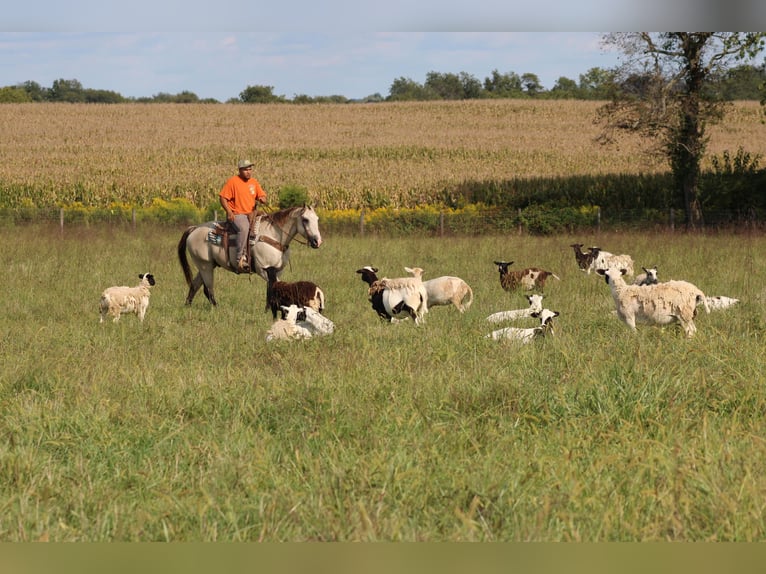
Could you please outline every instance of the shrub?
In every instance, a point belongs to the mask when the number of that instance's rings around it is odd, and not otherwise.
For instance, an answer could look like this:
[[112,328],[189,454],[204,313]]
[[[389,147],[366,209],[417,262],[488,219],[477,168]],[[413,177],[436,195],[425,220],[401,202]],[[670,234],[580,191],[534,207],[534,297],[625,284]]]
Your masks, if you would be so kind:
[[304,188],[296,185],[288,185],[281,188],[278,193],[278,205],[280,209],[284,209],[292,207],[299,206],[309,203],[308,191]]

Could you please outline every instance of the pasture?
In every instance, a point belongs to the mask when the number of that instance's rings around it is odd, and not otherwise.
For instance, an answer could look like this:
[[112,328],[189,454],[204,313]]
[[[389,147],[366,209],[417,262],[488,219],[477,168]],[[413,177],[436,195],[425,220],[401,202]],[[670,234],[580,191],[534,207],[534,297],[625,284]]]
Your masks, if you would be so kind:
[[[52,225],[5,228],[4,296],[0,300],[0,429],[1,541],[755,541],[766,537],[766,376],[763,350],[766,321],[766,239],[761,235],[660,235],[651,233],[568,237],[487,236],[472,238],[325,237],[318,251],[296,244],[284,280],[315,280],[327,293],[326,315],[337,324],[334,335],[297,342],[264,343],[271,316],[265,309],[265,281],[216,271],[217,309],[199,295],[190,308],[175,248],[183,230],[164,227],[138,229],[68,228],[63,235]],[[735,296],[743,302],[731,309],[697,317],[697,337],[686,341],[677,328],[640,327],[634,335],[613,315],[614,303],[602,278],[578,271],[570,245],[574,241],[632,255],[638,266],[658,265],[661,278],[690,280],[708,294]],[[464,316],[445,306],[431,309],[423,326],[382,324],[367,301],[366,287],[354,270],[372,264],[389,277],[404,275],[403,266],[422,266],[426,278],[457,274],[472,286],[476,300]],[[562,278],[546,285],[544,305],[560,312],[554,336],[523,347],[485,339],[490,312],[527,306],[522,293],[503,292],[493,260],[515,260],[514,269],[537,264]],[[127,314],[116,324],[99,324],[98,297],[107,285],[134,285],[143,271],[157,278],[144,323]]]

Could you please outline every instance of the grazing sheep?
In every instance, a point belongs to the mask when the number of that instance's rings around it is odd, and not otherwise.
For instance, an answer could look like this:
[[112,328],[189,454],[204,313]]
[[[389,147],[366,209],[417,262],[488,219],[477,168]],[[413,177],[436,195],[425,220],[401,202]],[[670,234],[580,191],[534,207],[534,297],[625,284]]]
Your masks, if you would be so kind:
[[711,311],[716,310],[720,310],[725,309],[739,303],[739,299],[729,297],[725,296],[706,296],[705,299],[708,307]]
[[593,253],[592,249],[587,252],[582,251],[583,244],[576,243],[569,246],[573,248],[578,266],[580,270],[585,272],[590,273],[591,264],[597,255]]
[[273,318],[276,319],[278,310],[283,306],[296,305],[309,307],[321,313],[325,306],[325,297],[323,292],[315,283],[308,281],[286,282],[277,279],[275,268],[271,267],[266,269],[268,280],[267,284],[266,307],[271,309]]
[[602,250],[598,247],[590,247],[590,252],[594,255],[594,259],[588,271],[589,275],[591,270],[597,272],[612,267],[625,269],[627,275],[634,276],[634,265],[633,260],[630,255],[624,254],[618,255]]
[[135,313],[142,323],[149,304],[150,288],[155,285],[154,276],[150,273],[138,274],[141,281],[136,287],[116,286],[105,289],[102,293],[99,304],[100,312],[100,323],[103,323],[107,314],[112,315],[115,323],[119,321],[121,313]]
[[543,295],[539,294],[526,295],[529,304],[528,308],[497,312],[490,315],[485,319],[489,322],[495,323],[529,317],[533,316],[534,313],[542,311],[543,307],[542,306]]
[[266,341],[304,339],[312,337],[312,332],[304,326],[297,323],[306,320],[306,308],[293,304],[291,306],[281,306],[281,318],[275,321],[267,332],[266,337]]
[[310,307],[304,307],[305,316],[305,320],[297,320],[296,325],[303,327],[310,331],[314,335],[328,335],[333,333],[335,326],[332,320]]
[[634,278],[633,285],[643,286],[650,285],[658,283],[658,270],[656,265],[650,268],[642,267],[644,272],[638,275]]
[[382,300],[386,313],[393,318],[400,316],[407,316],[413,319],[417,326],[424,321],[424,316],[428,311],[428,295],[422,281],[423,270],[417,267],[413,268],[405,267],[405,271],[412,274],[412,277],[386,278],[379,279],[370,286],[369,293],[371,298],[377,291],[382,291]]
[[597,270],[598,274],[602,275],[609,286],[615,303],[618,317],[632,330],[636,332],[636,322],[661,325],[677,322],[681,324],[687,338],[692,338],[696,331],[694,320],[697,305],[701,303],[707,312],[710,312],[704,293],[691,283],[684,281],[672,281],[645,286],[627,285],[622,277],[627,270],[611,267],[605,270],[601,269]]
[[462,313],[468,310],[473,300],[473,292],[470,286],[461,278],[452,276],[442,276],[423,282],[428,296],[428,307],[447,305],[451,304]]
[[529,328],[508,327],[496,330],[485,336],[494,340],[512,340],[524,344],[530,343],[536,338],[554,334],[553,325],[553,318],[558,317],[560,312],[544,309],[543,310],[532,314],[531,316],[540,319],[540,326]]
[[536,267],[532,267],[517,271],[509,270],[509,266],[513,264],[513,261],[508,262],[500,261],[493,261],[498,268],[500,281],[503,290],[510,291],[522,286],[525,290],[544,289],[545,284],[548,277],[553,277],[558,280],[561,279],[553,273]]

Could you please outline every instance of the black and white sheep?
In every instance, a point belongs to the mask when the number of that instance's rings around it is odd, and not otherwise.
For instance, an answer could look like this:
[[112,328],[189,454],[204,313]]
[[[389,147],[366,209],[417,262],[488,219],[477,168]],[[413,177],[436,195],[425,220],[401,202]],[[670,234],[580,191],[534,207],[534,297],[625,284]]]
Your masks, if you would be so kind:
[[596,256],[592,249],[586,252],[582,251],[583,244],[579,243],[569,245],[573,248],[578,267],[582,271],[590,273],[591,266]]
[[558,276],[551,272],[535,267],[531,267],[516,271],[508,269],[514,262],[494,261],[498,269],[500,282],[503,289],[507,291],[511,291],[520,287],[526,290],[543,289],[548,278],[551,277],[560,280]]
[[634,278],[633,285],[637,285],[642,286],[656,284],[658,283],[658,269],[656,265],[649,268],[643,267],[642,266],[643,272]]
[[309,307],[321,313],[325,307],[325,295],[321,288],[313,282],[307,281],[286,282],[277,279],[275,267],[266,268],[267,276],[266,307],[271,309],[274,320],[278,311],[282,306],[294,305]]
[[710,310],[704,293],[694,285],[685,281],[671,281],[645,286],[627,285],[622,276],[627,273],[625,269],[612,267],[597,270],[598,274],[602,275],[609,286],[614,300],[618,316],[632,331],[636,331],[636,322],[659,325],[663,325],[678,322],[682,327],[687,338],[691,338],[696,332],[694,321],[697,305],[701,304],[709,314]]
[[396,320],[390,315],[388,313],[383,302],[383,294],[382,290],[371,290],[372,286],[378,279],[377,274],[378,270],[376,267],[366,266],[357,270],[356,273],[360,274],[362,280],[368,284],[368,290],[369,300],[373,308],[379,316],[382,319],[388,322],[392,322]]
[[273,322],[266,335],[266,341],[306,339],[312,337],[312,332],[306,327],[297,323],[306,320],[306,308],[293,304],[292,305],[280,307],[281,314],[281,318]]
[[114,323],[119,321],[121,313],[135,313],[142,323],[149,304],[150,288],[155,285],[155,277],[150,273],[141,273],[138,277],[142,280],[136,287],[120,286],[109,287],[102,292],[99,303],[100,315],[100,323],[104,322],[107,314],[112,315]]
[[372,266],[366,266],[356,271],[369,286],[368,290],[369,300],[373,308],[380,317],[388,322],[397,322],[399,318],[412,318],[416,324],[420,324],[427,309],[428,296],[422,281],[422,268],[405,268],[406,271],[412,273],[414,277],[407,277],[390,279],[385,277],[380,279],[377,276],[378,269]]
[[496,330],[486,335],[485,338],[490,338],[494,340],[510,340],[525,344],[530,343],[536,338],[554,334],[553,319],[559,316],[559,312],[546,309],[544,309],[538,312],[534,312],[531,316],[540,319],[540,325],[536,327],[526,328],[512,327],[508,327]]

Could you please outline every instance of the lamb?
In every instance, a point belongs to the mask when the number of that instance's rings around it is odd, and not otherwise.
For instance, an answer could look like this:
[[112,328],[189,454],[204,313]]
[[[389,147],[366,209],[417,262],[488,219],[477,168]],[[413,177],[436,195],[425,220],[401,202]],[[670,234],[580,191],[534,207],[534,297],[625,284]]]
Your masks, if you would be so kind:
[[377,273],[378,271],[377,267],[366,266],[359,269],[355,272],[361,275],[361,279],[368,284],[368,288],[369,300],[373,308],[379,316],[382,319],[388,322],[395,322],[398,320],[389,315],[383,302],[383,294],[382,290],[371,291],[372,285],[378,281]]
[[280,307],[281,311],[281,318],[275,321],[267,332],[265,341],[270,342],[276,340],[285,340],[306,339],[312,337],[312,332],[306,327],[297,323],[306,320],[306,308],[293,304],[292,305]]
[[595,271],[604,270],[610,267],[621,268],[625,269],[627,275],[634,276],[634,265],[632,257],[626,254],[616,255],[607,251],[603,251],[599,247],[590,247],[590,252],[595,256],[588,271],[589,275],[591,270]]
[[266,268],[267,278],[266,307],[271,309],[273,318],[276,319],[278,310],[283,306],[295,305],[309,307],[321,313],[325,307],[325,296],[320,287],[311,281],[284,282],[277,279],[275,267]]
[[729,297],[725,296],[706,296],[705,299],[707,305],[711,311],[725,309],[739,303],[739,299]]
[[490,315],[485,319],[489,322],[496,323],[534,316],[532,315],[543,310],[542,303],[543,295],[539,294],[526,295],[529,304],[528,308],[497,312]]
[[135,313],[142,323],[149,304],[150,288],[155,285],[154,276],[150,273],[144,273],[137,276],[142,280],[136,287],[119,286],[109,287],[103,291],[99,302],[100,314],[100,323],[104,322],[107,314],[112,315],[115,323],[119,321],[121,313]]
[[658,270],[656,265],[650,268],[642,267],[644,272],[638,275],[634,278],[633,285],[637,285],[642,286],[656,284],[658,283]]
[[587,252],[582,251],[583,244],[576,243],[569,246],[573,248],[578,267],[582,271],[587,271],[589,275],[591,265],[596,256],[593,252],[592,249]]
[[543,311],[535,312],[530,316],[540,319],[540,325],[536,327],[528,328],[506,327],[492,332],[484,337],[495,340],[512,340],[524,344],[530,343],[536,338],[554,334],[553,323],[553,319],[559,316],[559,312],[546,309],[541,310]]
[[647,286],[627,285],[622,276],[627,273],[625,269],[612,267],[597,270],[598,274],[602,275],[609,286],[615,303],[618,316],[632,331],[636,332],[636,322],[661,325],[677,322],[681,324],[687,338],[691,338],[696,332],[694,321],[697,305],[701,303],[709,314],[710,310],[704,293],[691,283],[684,281],[670,281]]
[[423,269],[417,267],[413,268],[405,267],[405,271],[413,275],[412,277],[382,278],[372,284],[369,289],[371,300],[375,293],[382,291],[382,300],[386,313],[393,318],[404,315],[413,319],[416,325],[420,325],[424,320],[424,316],[428,311],[428,295],[422,280]]
[[513,261],[508,262],[500,261],[494,261],[494,264],[498,267],[500,282],[504,290],[509,291],[516,289],[520,286],[526,290],[543,289],[548,277],[552,277],[560,281],[558,276],[551,272],[536,267],[532,267],[517,271],[513,271],[509,270],[509,266],[513,264]]
[[335,326],[332,320],[310,307],[304,307],[305,319],[297,320],[296,325],[303,327],[310,331],[314,335],[328,335],[333,333]]
[[473,292],[470,286],[461,278],[452,276],[442,276],[423,282],[428,296],[428,308],[435,306],[447,305],[452,304],[461,313],[465,312],[471,306],[473,299]]

